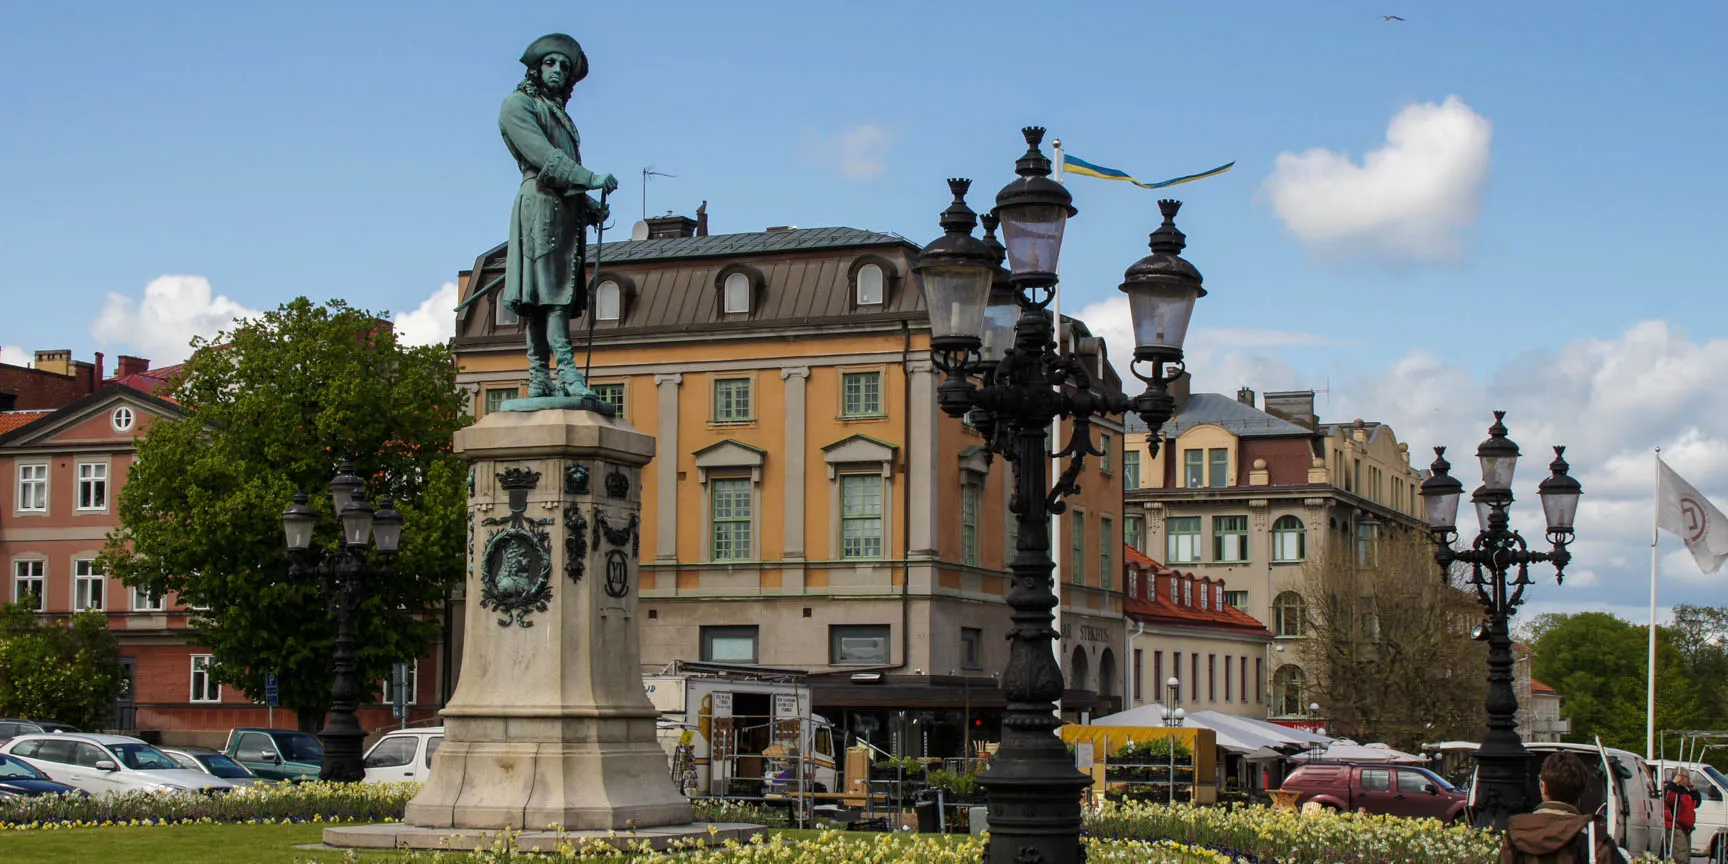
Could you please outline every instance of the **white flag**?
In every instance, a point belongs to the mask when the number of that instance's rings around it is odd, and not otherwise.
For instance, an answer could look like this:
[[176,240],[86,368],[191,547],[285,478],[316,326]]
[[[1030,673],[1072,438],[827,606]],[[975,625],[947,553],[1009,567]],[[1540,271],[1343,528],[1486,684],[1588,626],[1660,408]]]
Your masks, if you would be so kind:
[[1700,493],[1659,459],[1660,475],[1658,494],[1658,526],[1680,537],[1705,573],[1715,573],[1728,558],[1728,519]]

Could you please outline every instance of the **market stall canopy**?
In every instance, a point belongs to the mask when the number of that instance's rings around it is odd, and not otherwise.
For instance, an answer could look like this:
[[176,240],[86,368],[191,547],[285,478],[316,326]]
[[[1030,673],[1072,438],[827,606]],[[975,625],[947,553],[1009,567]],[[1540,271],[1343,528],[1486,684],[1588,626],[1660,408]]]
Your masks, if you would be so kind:
[[[1186,726],[1210,729],[1214,732],[1217,746],[1233,753],[1255,759],[1287,758],[1291,754],[1332,740],[1326,737],[1257,720],[1205,710],[1188,713],[1184,722]],[[1162,706],[1153,703],[1093,720],[1093,726],[1164,728]]]
[[1425,757],[1400,751],[1382,743],[1362,745],[1348,739],[1338,739],[1325,748],[1312,750],[1295,757],[1298,761],[1320,761],[1365,762],[1396,764],[1423,764],[1428,761]]

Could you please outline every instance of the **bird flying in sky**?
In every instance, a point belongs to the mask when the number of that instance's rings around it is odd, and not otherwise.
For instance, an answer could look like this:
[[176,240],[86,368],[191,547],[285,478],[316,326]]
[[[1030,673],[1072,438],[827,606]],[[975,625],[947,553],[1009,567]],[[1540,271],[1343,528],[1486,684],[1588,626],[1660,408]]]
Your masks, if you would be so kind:
[[1382,16],[1383,21],[1389,22],[1392,21],[1399,21],[1401,22],[1407,20],[1400,16],[1392,14]]

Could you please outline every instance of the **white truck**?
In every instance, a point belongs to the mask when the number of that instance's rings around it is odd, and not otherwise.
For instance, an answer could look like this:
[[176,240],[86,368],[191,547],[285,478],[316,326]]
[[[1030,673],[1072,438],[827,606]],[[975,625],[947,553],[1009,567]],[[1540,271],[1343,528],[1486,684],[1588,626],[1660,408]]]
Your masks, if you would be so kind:
[[1728,860],[1728,777],[1707,763],[1660,760],[1653,764],[1659,772],[1656,785],[1661,789],[1672,779],[1677,768],[1691,771],[1694,787],[1700,794],[1700,801],[1695,811],[1695,823],[1692,835],[1692,858],[1704,858],[1713,863]]
[[668,755],[671,775],[688,797],[759,797],[798,791],[825,792],[839,790],[839,750],[831,723],[810,710],[810,690],[801,671],[759,667],[736,667],[679,661],[657,674],[643,675],[644,688],[650,700],[661,713],[659,738]]

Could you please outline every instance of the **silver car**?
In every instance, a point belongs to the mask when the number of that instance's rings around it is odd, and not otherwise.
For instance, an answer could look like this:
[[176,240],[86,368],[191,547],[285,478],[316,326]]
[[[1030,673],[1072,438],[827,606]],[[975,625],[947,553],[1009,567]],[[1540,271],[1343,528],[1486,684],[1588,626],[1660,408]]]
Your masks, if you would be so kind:
[[126,736],[85,733],[23,734],[0,745],[0,751],[19,758],[60,781],[92,795],[138,791],[229,791],[236,787],[231,781],[183,767],[169,756],[140,739]]
[[185,768],[195,770],[226,780],[238,786],[245,786],[268,782],[221,752],[210,748],[186,746],[182,747],[163,747],[157,748]]

